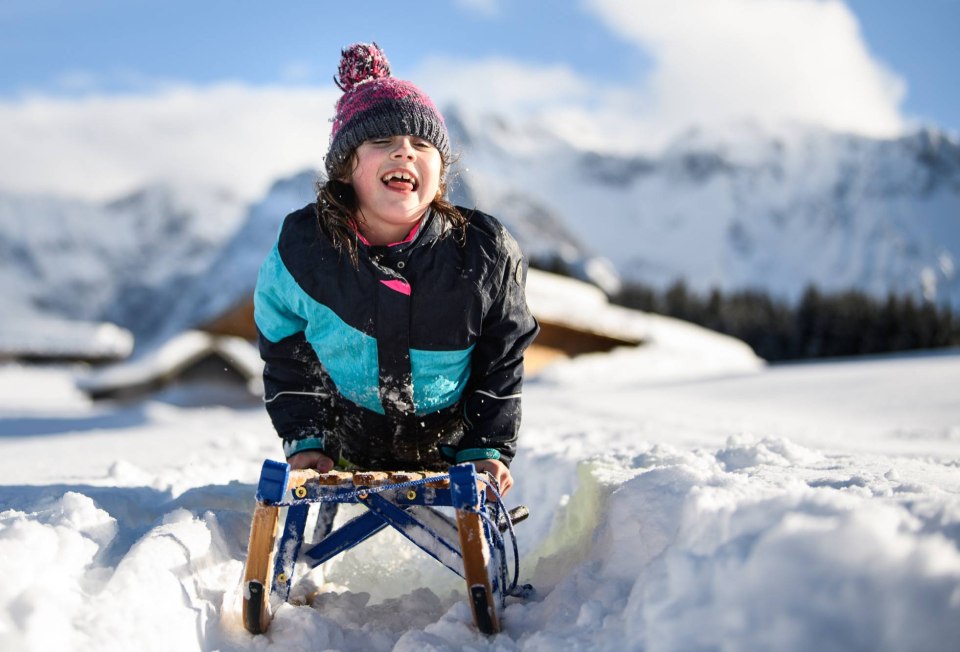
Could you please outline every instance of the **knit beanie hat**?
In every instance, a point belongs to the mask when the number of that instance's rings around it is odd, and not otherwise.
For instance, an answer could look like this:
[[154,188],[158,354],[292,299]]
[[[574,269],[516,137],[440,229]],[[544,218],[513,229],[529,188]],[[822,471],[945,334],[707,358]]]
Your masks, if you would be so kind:
[[328,175],[365,140],[400,135],[410,135],[422,138],[435,146],[445,161],[449,159],[449,138],[443,118],[430,98],[412,83],[391,77],[388,60],[377,44],[356,43],[343,50],[337,76],[333,79],[344,93],[337,103],[325,162]]

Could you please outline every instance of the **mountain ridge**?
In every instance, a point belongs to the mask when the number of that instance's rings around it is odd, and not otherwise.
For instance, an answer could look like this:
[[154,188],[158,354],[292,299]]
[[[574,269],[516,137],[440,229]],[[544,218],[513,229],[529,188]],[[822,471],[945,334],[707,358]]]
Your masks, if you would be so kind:
[[[609,154],[581,148],[542,129],[527,129],[497,116],[474,115],[448,109],[448,129],[463,153],[451,176],[451,199],[498,216],[511,230],[534,265],[568,272],[615,294],[621,280],[663,289],[681,278],[693,291],[759,289],[794,302],[810,284],[824,291],[858,290],[883,298],[890,292],[960,308],[960,286],[956,268],[960,253],[960,143],[936,130],[924,129],[887,141],[794,126],[772,132],[746,123],[722,132],[690,130],[661,153]],[[154,185],[109,202],[95,203],[60,197],[0,193],[0,254],[7,263],[0,271],[0,283],[12,321],[70,320],[115,323],[133,332],[140,347],[153,345],[183,330],[206,322],[250,296],[260,262],[270,249],[284,215],[314,200],[315,170],[280,178],[261,200],[248,205],[220,189]]]

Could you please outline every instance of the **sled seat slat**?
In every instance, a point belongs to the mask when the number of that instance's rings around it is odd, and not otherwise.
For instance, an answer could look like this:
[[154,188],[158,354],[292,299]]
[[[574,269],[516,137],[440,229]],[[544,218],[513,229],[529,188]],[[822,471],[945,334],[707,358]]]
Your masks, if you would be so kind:
[[448,488],[450,484],[449,478],[445,476],[445,474],[438,472],[430,471],[424,472],[424,477],[429,478],[429,477],[444,476],[443,478],[437,481],[428,483],[426,486],[433,488]]
[[397,472],[390,472],[390,479],[391,483],[398,483],[409,482],[422,479],[425,475],[420,472],[397,471]]
[[[354,472],[333,470],[322,474],[312,470],[302,470],[300,471],[291,471],[288,489],[292,490],[310,482],[315,482],[321,486],[342,487],[358,486],[375,487],[414,481],[429,477],[445,475],[435,471],[358,471]],[[436,482],[430,482],[427,486],[434,488],[446,488],[450,482],[445,478]]]
[[386,472],[378,471],[362,471],[353,473],[353,484],[357,486],[374,487],[384,485],[389,483],[389,476]]
[[304,485],[316,479],[319,475],[317,471],[310,469],[306,469],[302,470],[291,470],[288,483],[288,491]]
[[325,486],[332,486],[353,485],[353,474],[348,472],[333,470],[322,474],[318,474],[318,484]]

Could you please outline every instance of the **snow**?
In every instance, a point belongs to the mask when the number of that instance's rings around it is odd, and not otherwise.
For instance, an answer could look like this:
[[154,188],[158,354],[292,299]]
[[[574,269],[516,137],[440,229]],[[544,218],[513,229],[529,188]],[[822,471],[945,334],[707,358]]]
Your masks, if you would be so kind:
[[[462,581],[393,531],[383,533],[302,578],[294,597],[322,588],[313,606],[284,604],[266,636],[250,637],[239,622],[240,581],[260,464],[282,454],[262,405],[241,385],[226,397],[223,388],[183,382],[146,399],[92,403],[75,385],[83,366],[3,364],[0,372],[0,650],[582,650],[956,650],[960,623],[960,351],[766,367],[738,342],[671,320],[623,313],[564,285],[567,310],[593,313],[643,334],[647,344],[557,363],[526,384],[522,441],[513,469],[517,482],[506,504],[527,504],[532,516],[517,527],[522,557],[521,579],[538,589],[530,601],[511,600],[503,615],[504,632],[489,638],[474,631]],[[533,289],[530,302],[558,311],[555,293]]]

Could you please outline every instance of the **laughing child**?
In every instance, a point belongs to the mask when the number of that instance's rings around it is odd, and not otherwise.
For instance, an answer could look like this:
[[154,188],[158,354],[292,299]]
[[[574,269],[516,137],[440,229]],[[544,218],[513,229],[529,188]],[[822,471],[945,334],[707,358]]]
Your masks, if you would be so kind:
[[325,472],[337,465],[372,470],[444,469],[451,463],[472,462],[479,471],[491,473],[505,494],[514,483],[508,467],[515,453],[520,422],[524,351],[539,331],[524,299],[525,267],[517,244],[497,220],[479,211],[454,206],[445,199],[451,152],[445,122],[430,98],[410,82],[392,78],[387,59],[376,44],[355,44],[343,51],[336,82],[344,93],[337,103],[325,165],[328,179],[319,185],[317,201],[285,217],[276,245],[260,269],[255,296],[255,316],[264,368],[265,404],[291,467]]

